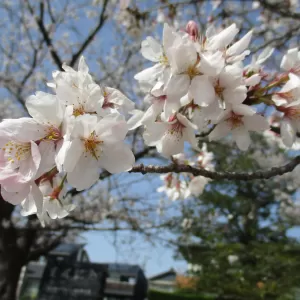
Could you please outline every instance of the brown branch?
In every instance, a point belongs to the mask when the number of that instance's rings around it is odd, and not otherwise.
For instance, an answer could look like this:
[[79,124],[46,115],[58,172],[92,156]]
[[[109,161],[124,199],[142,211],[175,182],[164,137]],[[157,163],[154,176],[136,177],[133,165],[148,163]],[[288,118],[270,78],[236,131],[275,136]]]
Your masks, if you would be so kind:
[[[33,260],[37,260],[40,256],[47,254],[48,252],[52,250],[59,245],[64,237],[66,236],[67,232],[67,228],[64,228],[62,233],[56,237],[46,245],[44,245],[35,249],[31,251],[30,252],[27,259],[27,262],[29,262]],[[29,228],[28,230],[30,231],[31,229]]]
[[151,173],[159,173],[159,174],[172,172],[177,173],[190,173],[196,176],[202,176],[213,179],[246,180],[263,179],[267,179],[278,175],[282,175],[286,173],[291,172],[300,162],[300,155],[294,158],[288,163],[280,167],[275,167],[265,170],[261,170],[250,172],[229,172],[225,171],[221,172],[215,171],[210,171],[203,169],[196,168],[189,165],[170,164],[165,166],[158,166],[150,165],[146,166],[142,164],[133,167],[130,173],[140,173],[144,174]]
[[286,1],[279,2],[275,3],[274,4],[269,1],[265,0],[259,0],[259,2],[263,8],[264,8],[272,12],[273,13],[280,15],[283,17],[290,18],[298,20],[300,20],[300,14],[291,10],[291,8],[287,3]]
[[94,29],[86,39],[81,46],[78,51],[74,54],[73,55],[69,65],[72,67],[73,67],[83,52],[86,48],[93,40],[97,33],[99,32],[103,25],[107,17],[105,16],[105,12],[108,2],[108,0],[104,0],[101,15],[100,13],[99,21],[97,25]]
[[62,66],[63,63],[54,47],[52,40],[44,24],[42,19],[36,16],[33,9],[30,4],[28,0],[25,0],[26,3],[29,11],[33,18],[34,18],[37,25],[48,47],[52,58],[56,64],[58,68],[62,71],[63,71]]

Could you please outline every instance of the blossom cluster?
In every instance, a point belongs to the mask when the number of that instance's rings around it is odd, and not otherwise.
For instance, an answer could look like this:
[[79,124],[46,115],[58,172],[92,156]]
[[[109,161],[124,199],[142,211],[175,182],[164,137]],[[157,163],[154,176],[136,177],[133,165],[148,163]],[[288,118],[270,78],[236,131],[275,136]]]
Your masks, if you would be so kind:
[[[163,30],[163,40],[161,44],[152,37],[148,37],[141,43],[141,54],[155,64],[137,74],[135,78],[146,93],[145,100],[150,106],[144,111],[134,109],[134,103],[117,89],[101,86],[94,81],[89,73],[89,69],[82,56],[79,62],[77,71],[64,64],[63,71],[53,72],[53,82],[47,84],[53,89],[54,93],[37,92],[26,100],[26,107],[30,117],[11,120],[7,119],[0,123],[0,175],[1,195],[9,203],[22,205],[22,215],[36,214],[43,224],[49,218],[63,218],[75,207],[62,202],[70,186],[80,191],[90,188],[99,179],[99,170],[103,169],[113,174],[127,171],[132,168],[135,159],[130,147],[125,142],[128,131],[144,126],[143,139],[148,146],[155,146],[159,153],[179,164],[187,164],[213,171],[212,154],[207,151],[205,143],[199,150],[199,138],[207,136],[209,141],[218,140],[231,134],[233,139],[241,150],[247,150],[251,142],[249,131],[263,132],[270,129],[269,116],[257,113],[257,104],[272,105],[281,123],[280,132],[283,143],[290,148],[296,140],[297,132],[300,127],[299,119],[300,111],[300,55],[297,48],[292,49],[283,57],[281,65],[282,74],[271,76],[264,71],[263,64],[273,54],[273,49],[266,49],[257,57],[253,57],[250,64],[244,65],[245,58],[250,54],[249,45],[252,35],[252,30],[236,41],[239,30],[235,23],[219,32],[211,25],[202,36],[195,22],[189,21],[185,31],[177,31],[165,23]],[[166,193],[171,200],[193,196],[200,196],[209,180],[201,176],[194,177],[189,174],[174,175],[170,173],[163,176],[164,186],[157,190]],[[196,161],[184,159],[185,141],[196,151],[200,151]],[[133,115],[126,121],[127,114]]]
[[[174,201],[180,199],[186,199],[193,196],[197,197],[202,194],[207,184],[209,183],[210,179],[202,176],[194,176],[188,173],[175,174],[171,173],[166,173],[168,174],[161,175],[160,178],[164,184],[156,190],[161,193],[165,193],[170,200]],[[213,159],[213,152],[208,152],[206,143],[203,143],[202,147],[198,153],[193,157],[193,160],[188,158],[182,153],[172,156],[173,163],[178,164],[184,164],[189,165],[208,170],[214,170]]]
[[128,127],[124,115],[134,108],[134,103],[119,91],[113,88],[100,86],[93,81],[83,57],[80,58],[77,72],[67,65],[63,65],[64,71],[57,71],[53,73],[53,82],[47,84],[54,90],[54,94],[39,92],[29,97],[26,101],[26,107],[31,117],[16,119],[7,119],[0,123],[0,173],[1,195],[7,201],[15,205],[21,203],[23,215],[36,214],[43,224],[50,218],[54,219],[65,217],[75,206],[62,203],[67,191],[66,182],[79,191],[89,188],[98,180],[100,167],[111,173],[117,173],[130,170],[134,164],[135,158],[130,148],[124,141],[128,131]]
[[242,150],[247,150],[251,142],[249,131],[262,132],[271,128],[266,117],[257,112],[256,105],[262,103],[274,106],[277,112],[283,115],[281,133],[284,144],[290,147],[295,141],[299,115],[299,90],[300,86],[299,69],[299,54],[298,49],[291,49],[283,58],[281,66],[284,70],[283,74],[277,76],[268,82],[270,76],[264,72],[262,64],[272,55],[274,49],[265,49],[257,58],[253,56],[251,63],[245,66],[243,62],[250,53],[248,48],[252,35],[252,30],[244,35],[240,40],[233,42],[239,31],[234,23],[218,33],[212,25],[207,30],[204,36],[200,35],[196,22],[191,21],[187,24],[185,32],[176,31],[165,23],[164,27],[162,44],[150,37],[143,41],[141,51],[143,56],[156,64],[134,75],[147,93],[144,101],[152,103],[146,112],[140,114],[140,119],[134,126],[143,125],[145,129],[144,138],[146,143],[151,146],[156,146],[158,152],[167,157],[183,152],[184,148],[184,142],[188,142],[192,147],[197,148],[196,132],[206,132],[210,141],[218,140],[231,134],[237,145]]
[[260,74],[253,71],[245,72],[243,66],[243,61],[250,52],[247,48],[252,35],[251,30],[244,37],[235,43],[231,44],[238,32],[236,25],[232,25],[218,33],[211,26],[207,31],[205,36],[200,35],[196,23],[191,21],[187,24],[186,32],[178,32],[165,24],[163,31],[163,40],[162,45],[150,36],[143,42],[141,51],[144,57],[156,64],[135,75],[136,79],[144,86],[148,86],[148,91],[147,99],[153,103],[143,116],[140,122],[145,128],[144,138],[148,145],[156,146],[157,150],[165,156],[169,156],[183,152],[184,141],[189,142],[193,147],[197,147],[196,130],[203,132],[209,126],[215,126],[209,136],[209,140],[217,140],[231,133],[240,149],[245,150],[250,146],[250,138],[249,131],[263,131],[269,128],[267,120],[262,116],[256,113],[255,109],[244,103],[247,97],[247,92],[254,86],[258,85],[261,79]]

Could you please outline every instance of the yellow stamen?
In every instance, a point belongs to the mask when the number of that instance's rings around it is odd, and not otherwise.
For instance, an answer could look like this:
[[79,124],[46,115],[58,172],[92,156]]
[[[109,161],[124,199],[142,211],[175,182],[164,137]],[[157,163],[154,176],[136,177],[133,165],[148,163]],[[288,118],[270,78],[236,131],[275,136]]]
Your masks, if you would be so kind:
[[73,111],[73,115],[76,117],[80,115],[83,115],[85,112],[84,108],[82,105],[77,108],[74,108]]
[[89,152],[97,161],[100,157],[100,153],[99,152],[100,150],[98,146],[104,143],[102,141],[98,139],[98,135],[96,135],[94,131],[93,131],[87,139],[84,139],[84,142],[85,152]]

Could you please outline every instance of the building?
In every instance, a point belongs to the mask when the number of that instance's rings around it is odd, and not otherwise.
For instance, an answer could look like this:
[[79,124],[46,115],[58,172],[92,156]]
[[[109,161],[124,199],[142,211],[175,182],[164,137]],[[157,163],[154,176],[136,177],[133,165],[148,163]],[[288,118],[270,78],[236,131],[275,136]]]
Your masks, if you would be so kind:
[[142,269],[138,265],[118,264],[99,264],[90,262],[88,255],[84,249],[84,245],[72,244],[61,244],[48,254],[44,262],[31,262],[25,268],[23,277],[20,283],[20,293],[19,300],[74,300],[78,299],[93,300],[142,300],[146,299],[147,293],[147,280]]
[[176,288],[176,280],[177,274],[175,270],[173,269],[171,269],[167,271],[148,278],[149,285],[149,289],[157,290],[161,291],[170,292],[174,292]]

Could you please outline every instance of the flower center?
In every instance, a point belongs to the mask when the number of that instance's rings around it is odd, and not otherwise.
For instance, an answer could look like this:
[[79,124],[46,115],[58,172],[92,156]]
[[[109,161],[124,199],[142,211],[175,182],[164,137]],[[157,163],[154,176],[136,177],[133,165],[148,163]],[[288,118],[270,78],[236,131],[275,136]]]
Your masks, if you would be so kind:
[[54,142],[61,140],[59,139],[62,139],[62,136],[60,130],[52,125],[51,124],[48,128],[47,134],[44,139],[45,140],[55,141]]
[[159,62],[163,65],[168,66],[169,64],[167,56],[164,54],[160,57]]
[[29,143],[24,143],[13,141],[9,141],[11,142],[6,143],[4,147],[2,147],[2,149],[5,153],[4,155],[8,162],[10,162],[12,164],[16,163],[20,161],[25,160],[30,156],[31,150],[31,144]]
[[180,134],[182,137],[183,133],[184,132],[182,132],[185,127],[184,125],[177,120],[174,124],[171,124],[171,128],[168,131],[168,133],[173,135],[174,134]]
[[100,158],[101,150],[99,146],[100,145],[104,142],[98,139],[99,138],[98,135],[96,135],[94,131],[93,131],[87,139],[84,139],[84,143],[85,151],[86,153],[90,153],[97,161]]
[[110,94],[106,91],[104,90],[103,94],[104,100],[102,107],[103,109],[110,108],[114,108],[115,106],[115,104],[109,101],[109,96]]
[[234,129],[240,127],[242,124],[243,126],[243,119],[242,121],[243,116],[235,114],[236,113],[232,112],[230,117],[226,120],[229,125],[231,128],[232,129]]
[[75,108],[73,108],[73,115],[76,117],[80,115],[83,115],[85,112],[84,108],[81,104],[79,107]]
[[196,76],[200,75],[200,71],[197,69],[195,65],[189,67],[188,68],[186,72],[186,74],[191,78],[189,79],[193,79]]
[[289,71],[297,75],[300,75],[300,63],[298,63]]
[[167,175],[164,179],[165,183],[168,188],[170,188],[173,180],[173,176],[172,173],[171,173],[167,174]]
[[223,91],[226,89],[223,87],[221,87],[218,83],[215,87],[215,92],[217,96],[221,99],[223,99]]
[[285,113],[285,117],[290,118],[288,119],[299,120],[300,118],[300,107],[298,106],[293,106],[285,108],[284,113]]
[[288,102],[292,102],[293,101],[295,97],[293,95],[292,91],[288,91],[290,92],[285,92],[281,93],[279,92],[276,94],[283,98],[287,100]]

